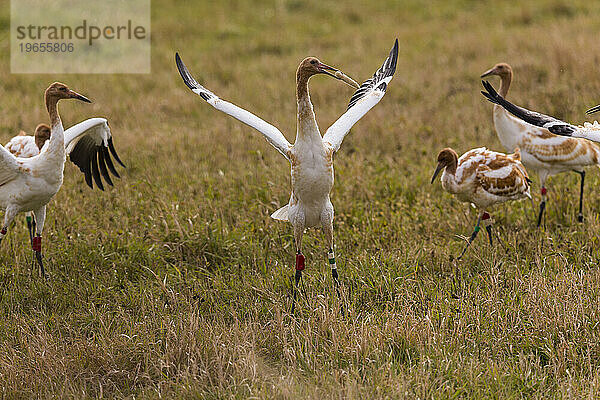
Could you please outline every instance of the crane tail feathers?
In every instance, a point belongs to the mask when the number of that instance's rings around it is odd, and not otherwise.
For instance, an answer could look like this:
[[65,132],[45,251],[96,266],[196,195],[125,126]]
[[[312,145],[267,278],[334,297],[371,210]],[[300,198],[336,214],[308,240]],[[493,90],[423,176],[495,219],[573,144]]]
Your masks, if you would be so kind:
[[279,209],[272,214],[271,213],[271,218],[282,221],[289,221],[288,214],[289,205],[285,205],[285,206]]

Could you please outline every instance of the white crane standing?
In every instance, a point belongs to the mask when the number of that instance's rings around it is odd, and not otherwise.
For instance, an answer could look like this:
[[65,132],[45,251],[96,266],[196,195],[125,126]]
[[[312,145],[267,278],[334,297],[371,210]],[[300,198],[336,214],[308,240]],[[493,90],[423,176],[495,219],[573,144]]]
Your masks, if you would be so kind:
[[49,86],[45,92],[45,102],[51,123],[50,139],[44,144],[38,155],[28,158],[17,157],[0,145],[0,207],[5,210],[4,220],[0,232],[0,241],[6,235],[9,226],[19,212],[33,211],[36,223],[35,232],[31,243],[42,275],[45,276],[42,258],[42,233],[46,215],[46,206],[59,190],[63,181],[64,166],[67,154],[85,175],[88,186],[93,176],[99,187],[102,187],[100,173],[107,179],[107,165],[112,172],[116,172],[109,155],[109,150],[117,161],[122,164],[113,146],[111,134],[105,119],[101,118],[90,119],[64,132],[57,105],[61,99],[75,99],[90,103],[89,99],[71,90],[64,84],[56,82]]
[[[113,186],[108,170],[119,179],[120,176],[115,168],[110,156],[109,149],[116,161],[124,167],[112,144],[112,139],[110,129],[106,118],[91,118],[75,125],[67,129],[64,134],[65,138],[65,146],[68,150],[67,155],[70,155],[75,146],[70,146],[71,141],[79,137],[83,134],[87,135],[95,142],[100,142],[103,138],[107,138],[108,149],[101,146],[97,146],[98,154],[98,158],[95,169],[100,171],[105,180],[109,185]],[[47,125],[42,123],[37,126],[33,135],[28,135],[22,130],[19,135],[14,137],[6,144],[5,148],[18,158],[30,158],[38,155],[46,142],[51,137],[51,128]],[[95,179],[101,177],[98,172],[92,174],[91,156],[87,164],[83,163],[87,184],[93,189],[92,179],[92,175]],[[32,212],[27,212],[26,221],[31,241],[33,242],[33,232],[35,229],[35,221],[32,216]],[[99,189],[105,190],[101,179],[95,180]]]
[[[334,182],[333,155],[339,148],[345,136],[356,122],[381,100],[396,69],[398,50],[397,39],[387,58],[379,70],[359,87],[355,82],[336,69],[320,62],[317,58],[311,57],[305,58],[300,64],[296,72],[297,130],[296,140],[293,146],[278,129],[247,111],[221,99],[198,83],[191,75],[177,53],[175,62],[186,85],[195,93],[212,106],[261,132],[269,143],[279,151],[291,164],[292,193],[288,204],[271,215],[275,219],[292,223],[297,253],[296,260],[295,287],[299,284],[305,265],[305,258],[302,252],[302,237],[306,228],[321,225],[325,235],[328,247],[328,258],[336,288],[339,283],[334,251],[333,225],[334,209],[329,197]],[[309,78],[318,74],[324,74],[332,76],[358,88],[351,98],[346,111],[322,136],[317,125],[308,87]],[[292,310],[294,310],[296,294],[295,289]]]

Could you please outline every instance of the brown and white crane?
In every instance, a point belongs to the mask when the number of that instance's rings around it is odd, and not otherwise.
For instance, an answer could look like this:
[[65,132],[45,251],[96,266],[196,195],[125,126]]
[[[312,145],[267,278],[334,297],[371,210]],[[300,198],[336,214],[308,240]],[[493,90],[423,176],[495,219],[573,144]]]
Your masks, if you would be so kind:
[[[583,200],[585,173],[585,168],[600,164],[600,147],[589,141],[574,137],[566,137],[558,136],[553,132],[541,126],[537,126],[515,117],[500,105],[495,104],[493,114],[494,124],[499,139],[507,151],[511,151],[517,147],[521,150],[522,162],[528,170],[536,172],[540,178],[541,194],[540,210],[538,216],[537,225],[540,226],[547,201],[547,193],[546,182],[549,177],[564,172],[573,171],[578,173],[581,177],[578,222],[583,222]],[[481,75],[481,77],[496,75],[501,79],[500,94],[504,99],[508,93],[513,74],[511,66],[505,63],[499,63]]]
[[468,151],[459,158],[456,152],[450,148],[446,148],[440,151],[437,158],[438,164],[431,181],[433,183],[438,174],[443,171],[441,179],[442,187],[447,191],[457,196],[460,201],[473,203],[478,209],[479,214],[475,228],[468,241],[467,245],[458,258],[462,258],[468,248],[479,232],[481,222],[485,226],[488,234],[490,245],[492,244],[492,221],[488,211],[491,206],[512,200],[518,200],[526,197],[530,198],[530,181],[526,171],[520,161],[521,157],[518,149],[510,155],[492,151],[482,147]]

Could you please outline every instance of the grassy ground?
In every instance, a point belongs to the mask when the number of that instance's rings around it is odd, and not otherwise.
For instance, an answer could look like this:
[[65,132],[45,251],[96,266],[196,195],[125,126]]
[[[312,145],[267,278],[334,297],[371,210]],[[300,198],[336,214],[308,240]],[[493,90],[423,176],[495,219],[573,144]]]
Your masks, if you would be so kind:
[[[117,147],[128,168],[115,187],[103,193],[89,190],[74,165],[67,165],[64,186],[51,204],[43,238],[49,280],[41,281],[34,268],[22,217],[3,242],[0,258],[0,387],[1,397],[134,398],[597,398],[600,394],[600,304],[598,172],[588,171],[584,224],[576,223],[578,175],[565,174],[551,178],[545,229],[534,229],[534,211],[528,202],[508,204],[493,212],[501,242],[491,247],[480,237],[462,261],[455,260],[474,224],[477,212],[429,183],[438,150],[450,145],[460,153],[479,145],[503,151],[494,131],[490,106],[480,94],[480,74],[500,60],[511,63],[516,71],[511,96],[516,102],[571,121],[584,121],[584,109],[600,102],[598,71],[598,3],[587,1],[491,2],[463,1],[362,1],[351,5],[315,0],[183,2],[154,0],[152,8],[152,75],[10,75],[8,47],[9,5],[0,6],[0,141],[5,142],[22,128],[28,131],[47,119],[42,102],[43,89],[57,79],[95,100],[93,105],[62,103],[61,111],[66,126],[97,114],[110,119]],[[295,135],[294,74],[298,61],[310,54],[360,80],[366,79],[383,61],[396,36],[401,41],[398,70],[383,101],[355,126],[336,157],[336,184],[333,190],[338,267],[343,281],[344,318],[333,290],[321,230],[310,230],[303,241],[307,262],[305,293],[296,316],[289,313],[294,252],[290,226],[270,219],[269,214],[287,202],[289,195],[289,165],[254,131],[212,109],[185,88],[174,66],[174,52],[178,50],[191,70],[218,95],[246,107],[278,126],[291,141]],[[311,80],[312,99],[323,131],[344,110],[352,89],[324,76]]]

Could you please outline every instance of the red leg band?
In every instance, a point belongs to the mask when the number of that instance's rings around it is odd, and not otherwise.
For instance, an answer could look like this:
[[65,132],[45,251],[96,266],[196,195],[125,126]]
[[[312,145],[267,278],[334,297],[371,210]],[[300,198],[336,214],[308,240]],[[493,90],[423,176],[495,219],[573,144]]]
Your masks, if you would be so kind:
[[301,271],[305,269],[305,258],[303,254],[297,254],[296,257],[296,269],[297,271]]
[[37,252],[41,252],[42,242],[42,238],[41,236],[37,236],[33,238],[32,245],[32,249]]
[[545,196],[547,192],[547,189],[544,187],[542,187],[541,190],[541,195]]
[[2,235],[6,235],[7,231],[7,230],[6,228],[2,228],[0,232]]
[[486,220],[490,218],[490,214],[488,212],[484,212],[481,219],[484,220]]

